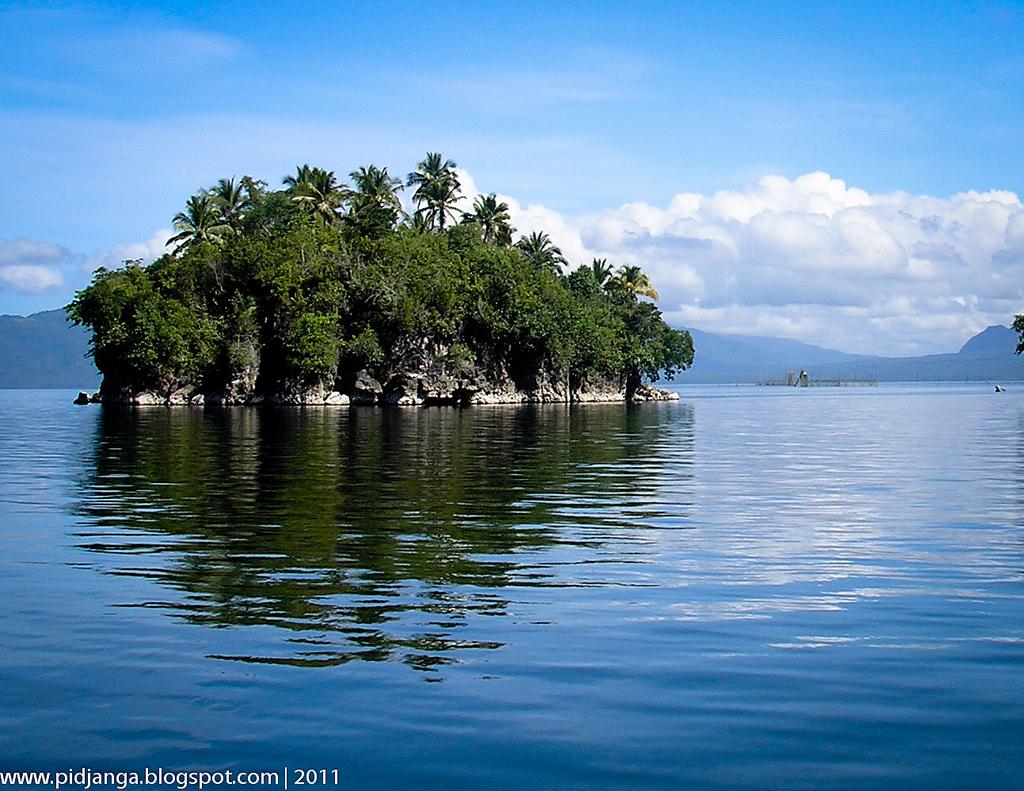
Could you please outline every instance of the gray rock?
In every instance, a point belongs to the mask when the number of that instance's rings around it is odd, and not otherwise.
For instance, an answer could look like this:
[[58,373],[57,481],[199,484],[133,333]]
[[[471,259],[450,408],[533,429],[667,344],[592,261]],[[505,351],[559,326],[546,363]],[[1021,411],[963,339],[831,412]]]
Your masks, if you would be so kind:
[[195,387],[190,384],[171,390],[168,394],[164,402],[168,405],[189,405],[198,393]]
[[143,391],[131,395],[130,400],[131,404],[137,406],[162,406],[167,403],[166,398],[160,394],[152,391]]
[[371,404],[376,403],[383,393],[383,388],[381,384],[365,370],[361,370],[356,375],[351,398],[351,403],[362,404]]
[[421,339],[405,339],[393,348],[391,373],[383,385],[366,369],[358,371],[351,379],[336,371],[317,384],[298,379],[281,381],[258,395],[256,389],[261,351],[254,341],[238,342],[238,352],[227,382],[213,383],[184,380],[173,383],[164,391],[133,392],[127,383],[105,376],[100,392],[91,398],[96,402],[139,405],[254,405],[262,403],[293,405],[343,406],[350,404],[384,404],[402,406],[417,406],[427,404],[553,404],[677,400],[679,395],[640,382],[622,377],[592,377],[572,382],[565,371],[543,364],[534,369],[514,368],[501,359],[468,359],[464,349],[456,353],[446,346]]
[[670,401],[679,399],[679,395],[674,392],[657,388],[649,384],[642,384],[637,389],[633,396],[633,400],[638,402],[661,401]]
[[422,378],[414,374],[408,373],[398,375],[389,380],[383,394],[383,403],[401,406],[413,406],[425,403],[424,391],[421,390]]

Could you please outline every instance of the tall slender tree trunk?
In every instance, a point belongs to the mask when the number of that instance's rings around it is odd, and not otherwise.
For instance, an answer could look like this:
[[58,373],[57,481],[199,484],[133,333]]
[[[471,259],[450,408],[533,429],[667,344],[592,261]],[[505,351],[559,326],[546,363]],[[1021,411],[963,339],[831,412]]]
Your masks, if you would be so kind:
[[642,380],[639,369],[635,366],[631,366],[627,373],[625,387],[625,393],[627,401],[632,401],[637,391],[642,384]]

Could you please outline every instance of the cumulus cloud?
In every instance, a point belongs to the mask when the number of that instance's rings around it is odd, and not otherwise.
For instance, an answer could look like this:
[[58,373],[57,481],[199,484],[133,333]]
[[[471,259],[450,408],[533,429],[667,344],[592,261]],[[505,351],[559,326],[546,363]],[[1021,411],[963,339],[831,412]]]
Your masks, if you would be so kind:
[[773,334],[860,352],[904,354],[955,350],[967,337],[993,323],[1006,323],[1024,307],[1024,207],[1016,194],[1004,191],[970,191],[942,197],[898,193],[872,194],[819,171],[794,178],[767,176],[744,190],[722,190],[713,194],[679,193],[665,207],[637,202],[590,214],[569,217],[540,204],[524,205],[503,195],[519,232],[546,231],[575,265],[597,256],[618,264],[640,264],[650,273],[661,294],[661,307],[673,323],[714,331]]
[[48,242],[21,239],[12,241],[0,241],[0,265],[4,266],[18,264],[57,264],[69,258],[71,254],[67,248]]
[[26,293],[35,293],[61,287],[65,281],[59,267],[72,257],[70,250],[54,243],[22,239],[11,241],[0,241],[0,288]]
[[68,295],[88,282],[89,276],[99,267],[118,268],[127,260],[140,260],[144,263],[150,263],[165,252],[167,241],[174,232],[165,228],[155,231],[147,241],[121,243],[92,255],[78,254],[59,244],[45,241],[24,239],[0,241],[0,307],[18,312],[54,307],[64,301]]
[[[915,354],[955,350],[969,337],[993,323],[1007,323],[1024,308],[1024,205],[1014,192],[972,191],[941,197],[902,193],[872,194],[819,171],[791,179],[771,175],[742,190],[677,194],[663,207],[637,201],[594,213],[571,215],[501,194],[519,234],[546,231],[574,266],[603,256],[615,265],[638,264],[650,274],[661,295],[660,306],[672,324],[712,331],[781,336],[855,352],[886,354]],[[50,288],[62,282],[55,266],[69,258],[68,250],[45,242],[0,242],[0,267],[22,269],[0,275],[0,284],[23,290]],[[78,278],[100,266],[114,269],[130,258],[148,262],[163,254],[171,229],[160,229],[147,241],[120,245],[80,260]],[[459,170],[464,195],[458,207],[467,211],[480,191],[471,174]],[[411,195],[406,191],[402,200],[411,211]]]
[[148,263],[154,260],[166,251],[167,240],[175,233],[170,229],[165,228],[157,230],[146,242],[134,242],[117,244],[111,248],[92,255],[84,259],[82,266],[84,271],[90,273],[101,267],[111,269],[119,267],[127,260],[140,260],[144,263]]
[[44,291],[62,286],[64,281],[60,271],[51,267],[28,265],[11,265],[9,266],[0,266],[0,286],[22,292],[30,293]]

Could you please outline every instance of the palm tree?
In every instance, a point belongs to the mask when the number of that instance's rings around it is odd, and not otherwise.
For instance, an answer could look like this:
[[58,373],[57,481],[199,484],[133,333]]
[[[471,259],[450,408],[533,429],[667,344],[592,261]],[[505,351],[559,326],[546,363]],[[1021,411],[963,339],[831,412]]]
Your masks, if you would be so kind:
[[222,221],[233,229],[237,229],[239,223],[244,217],[251,205],[251,201],[245,180],[237,182],[234,178],[228,179],[222,178],[209,193],[219,208]]
[[357,214],[370,209],[378,209],[393,210],[397,215],[402,212],[401,202],[397,194],[404,186],[401,180],[390,176],[386,168],[379,168],[373,164],[367,167],[362,167],[350,173],[355,189],[348,195],[352,212]]
[[334,172],[304,164],[296,169],[296,176],[287,176],[283,180],[293,201],[308,208],[327,225],[338,220],[340,207],[350,194],[347,186],[337,181]]
[[515,246],[535,265],[543,269],[547,269],[556,273],[560,273],[560,265],[568,264],[559,247],[555,246],[547,234],[543,232],[534,232],[527,236],[521,237]]
[[426,219],[422,213],[418,211],[413,213],[413,215],[407,218],[407,226],[417,233],[428,233],[432,230]]
[[606,288],[613,273],[613,267],[607,263],[607,259],[594,257],[590,266],[590,270],[598,287]]
[[246,191],[247,200],[252,204],[259,202],[265,196],[268,185],[265,181],[246,175],[241,178],[241,185]]
[[411,172],[407,178],[407,186],[416,186],[413,198],[418,207],[417,213],[421,213],[429,226],[443,232],[447,219],[455,221],[457,212],[455,205],[460,195],[461,186],[455,169],[457,164],[449,159],[444,161],[440,153],[428,152],[424,160],[419,163],[416,171]]
[[297,167],[295,176],[286,176],[282,179],[282,183],[286,186],[289,193],[293,193],[297,190],[301,188],[301,186],[309,181],[313,170],[307,163]]
[[611,282],[615,287],[633,295],[646,297],[655,300],[660,298],[647,274],[638,266],[621,266]]
[[386,168],[370,167],[361,167],[350,174],[355,186],[354,190],[349,191],[347,197],[349,210],[343,221],[360,236],[368,238],[377,238],[393,230],[400,217],[405,215],[397,193],[404,186],[401,180],[391,177]]
[[219,243],[233,229],[223,221],[219,204],[213,196],[204,191],[189,198],[184,211],[177,214],[173,219],[174,228],[180,232],[169,239],[167,245],[178,243],[173,252],[176,254],[198,243],[207,242]]
[[512,245],[512,234],[514,230],[510,223],[509,207],[506,203],[497,201],[496,195],[493,193],[486,196],[477,196],[471,213],[464,215],[463,222],[479,224],[483,232],[483,237],[486,242],[497,244],[508,247]]

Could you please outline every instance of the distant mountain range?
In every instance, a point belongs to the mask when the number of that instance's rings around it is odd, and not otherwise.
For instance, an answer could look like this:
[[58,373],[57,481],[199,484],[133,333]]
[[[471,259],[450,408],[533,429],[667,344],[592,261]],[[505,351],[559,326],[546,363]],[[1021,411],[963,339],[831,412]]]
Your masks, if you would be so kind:
[[812,379],[870,380],[881,381],[1007,381],[1024,379],[1024,359],[1015,355],[1018,335],[1005,326],[993,325],[967,341],[958,352],[911,357],[883,357],[851,354],[781,338],[717,334],[691,329],[696,351],[695,363],[682,381],[698,383],[735,383],[785,381],[787,373],[807,370]]
[[[856,355],[780,338],[710,333],[691,329],[696,350],[695,365],[678,380],[683,383],[738,383],[784,381],[788,372],[808,371],[812,379],[899,381],[959,381],[986,380],[1007,381],[1024,379],[1024,359],[1015,355],[1018,335],[1005,326],[993,325],[967,341],[957,353],[898,358]],[[98,386],[100,378],[90,359],[86,357],[88,333],[68,323],[61,309],[24,316],[0,315],[0,388],[61,388],[89,390]]]
[[0,315],[0,388],[75,388],[88,389],[98,387],[100,378],[91,359],[86,357],[88,335],[86,331],[67,322],[64,310],[58,309],[33,314],[29,316]]

